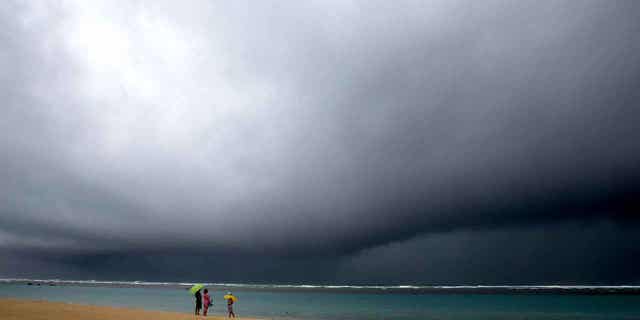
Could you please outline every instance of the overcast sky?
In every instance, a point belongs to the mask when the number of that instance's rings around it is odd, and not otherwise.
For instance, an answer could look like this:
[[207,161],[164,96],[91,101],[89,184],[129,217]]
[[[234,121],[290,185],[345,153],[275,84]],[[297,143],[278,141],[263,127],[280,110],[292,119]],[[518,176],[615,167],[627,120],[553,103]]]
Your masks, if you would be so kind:
[[640,284],[640,132],[640,1],[577,1],[185,1],[3,1],[0,10],[0,277],[53,277],[75,279],[121,279],[262,282],[510,284],[549,283]]

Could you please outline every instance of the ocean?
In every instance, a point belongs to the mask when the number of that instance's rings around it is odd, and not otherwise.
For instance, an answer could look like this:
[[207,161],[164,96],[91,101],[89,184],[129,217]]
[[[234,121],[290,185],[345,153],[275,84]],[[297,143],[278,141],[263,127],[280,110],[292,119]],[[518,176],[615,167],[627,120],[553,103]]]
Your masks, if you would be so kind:
[[[239,299],[234,308],[238,316],[272,319],[351,319],[355,320],[368,319],[527,319],[640,319],[640,287],[629,286],[607,287],[574,286],[339,286],[281,285],[207,284],[214,303],[212,314],[222,315],[226,309],[222,296],[228,291],[232,291]],[[186,312],[193,312],[193,298],[186,289],[192,284],[186,283],[80,281],[10,279],[0,280],[0,297],[10,297],[100,305],[143,308],[147,309]]]

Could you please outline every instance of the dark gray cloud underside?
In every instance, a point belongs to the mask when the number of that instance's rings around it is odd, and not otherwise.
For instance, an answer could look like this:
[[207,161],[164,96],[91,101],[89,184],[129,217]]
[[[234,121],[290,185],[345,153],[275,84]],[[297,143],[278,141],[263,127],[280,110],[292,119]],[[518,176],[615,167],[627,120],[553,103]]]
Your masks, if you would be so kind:
[[[58,274],[138,278],[151,267],[149,277],[187,279],[187,269],[238,261],[244,266],[228,277],[261,281],[384,281],[471,282],[564,281],[611,282],[637,281],[633,246],[639,226],[640,154],[640,54],[640,4],[636,1],[473,2],[387,3],[370,1],[328,4],[193,3],[187,6],[160,2],[116,6],[111,3],[5,3],[0,6],[0,111],[0,255],[12,261],[0,274]],[[411,271],[393,266],[414,256],[419,261]],[[546,262],[528,267],[531,256],[543,256]],[[499,266],[511,270],[500,276],[490,272]],[[493,251],[512,237],[513,247]],[[576,238],[575,246],[556,245]],[[516,249],[531,246],[530,255]]]

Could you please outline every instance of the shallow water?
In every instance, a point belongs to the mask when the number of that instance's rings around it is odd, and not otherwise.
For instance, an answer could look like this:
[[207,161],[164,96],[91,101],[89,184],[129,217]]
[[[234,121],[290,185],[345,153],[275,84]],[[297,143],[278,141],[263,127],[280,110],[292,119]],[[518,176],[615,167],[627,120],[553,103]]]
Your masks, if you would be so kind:
[[[234,310],[240,316],[281,319],[408,319],[631,319],[640,319],[640,295],[583,295],[561,294],[507,294],[423,293],[419,294],[401,293],[362,293],[349,291],[277,290],[233,290],[239,299]],[[57,285],[57,286],[5,283],[0,285],[0,297],[12,297],[113,306],[119,306],[185,312],[192,312],[193,298],[184,288],[156,286],[126,287],[108,287]],[[213,314],[222,314],[225,309],[222,299],[225,291],[222,287],[210,290],[214,301]]]

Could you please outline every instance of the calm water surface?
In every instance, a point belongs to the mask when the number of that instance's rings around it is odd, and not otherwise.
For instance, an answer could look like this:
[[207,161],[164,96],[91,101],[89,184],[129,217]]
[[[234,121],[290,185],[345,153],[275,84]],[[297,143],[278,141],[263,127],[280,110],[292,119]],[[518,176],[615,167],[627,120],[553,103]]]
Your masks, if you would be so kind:
[[[569,295],[547,294],[405,294],[397,293],[383,294],[375,293],[288,291],[258,291],[244,290],[233,292],[240,298],[234,310],[240,316],[280,319],[453,319],[640,319],[640,295]],[[186,290],[179,288],[158,288],[140,287],[134,288],[67,286],[30,286],[23,284],[0,284],[0,297],[12,297],[113,306],[119,306],[183,312],[192,312],[193,298]],[[226,308],[222,299],[225,291],[218,289],[211,292],[214,301],[213,314],[223,314]]]

